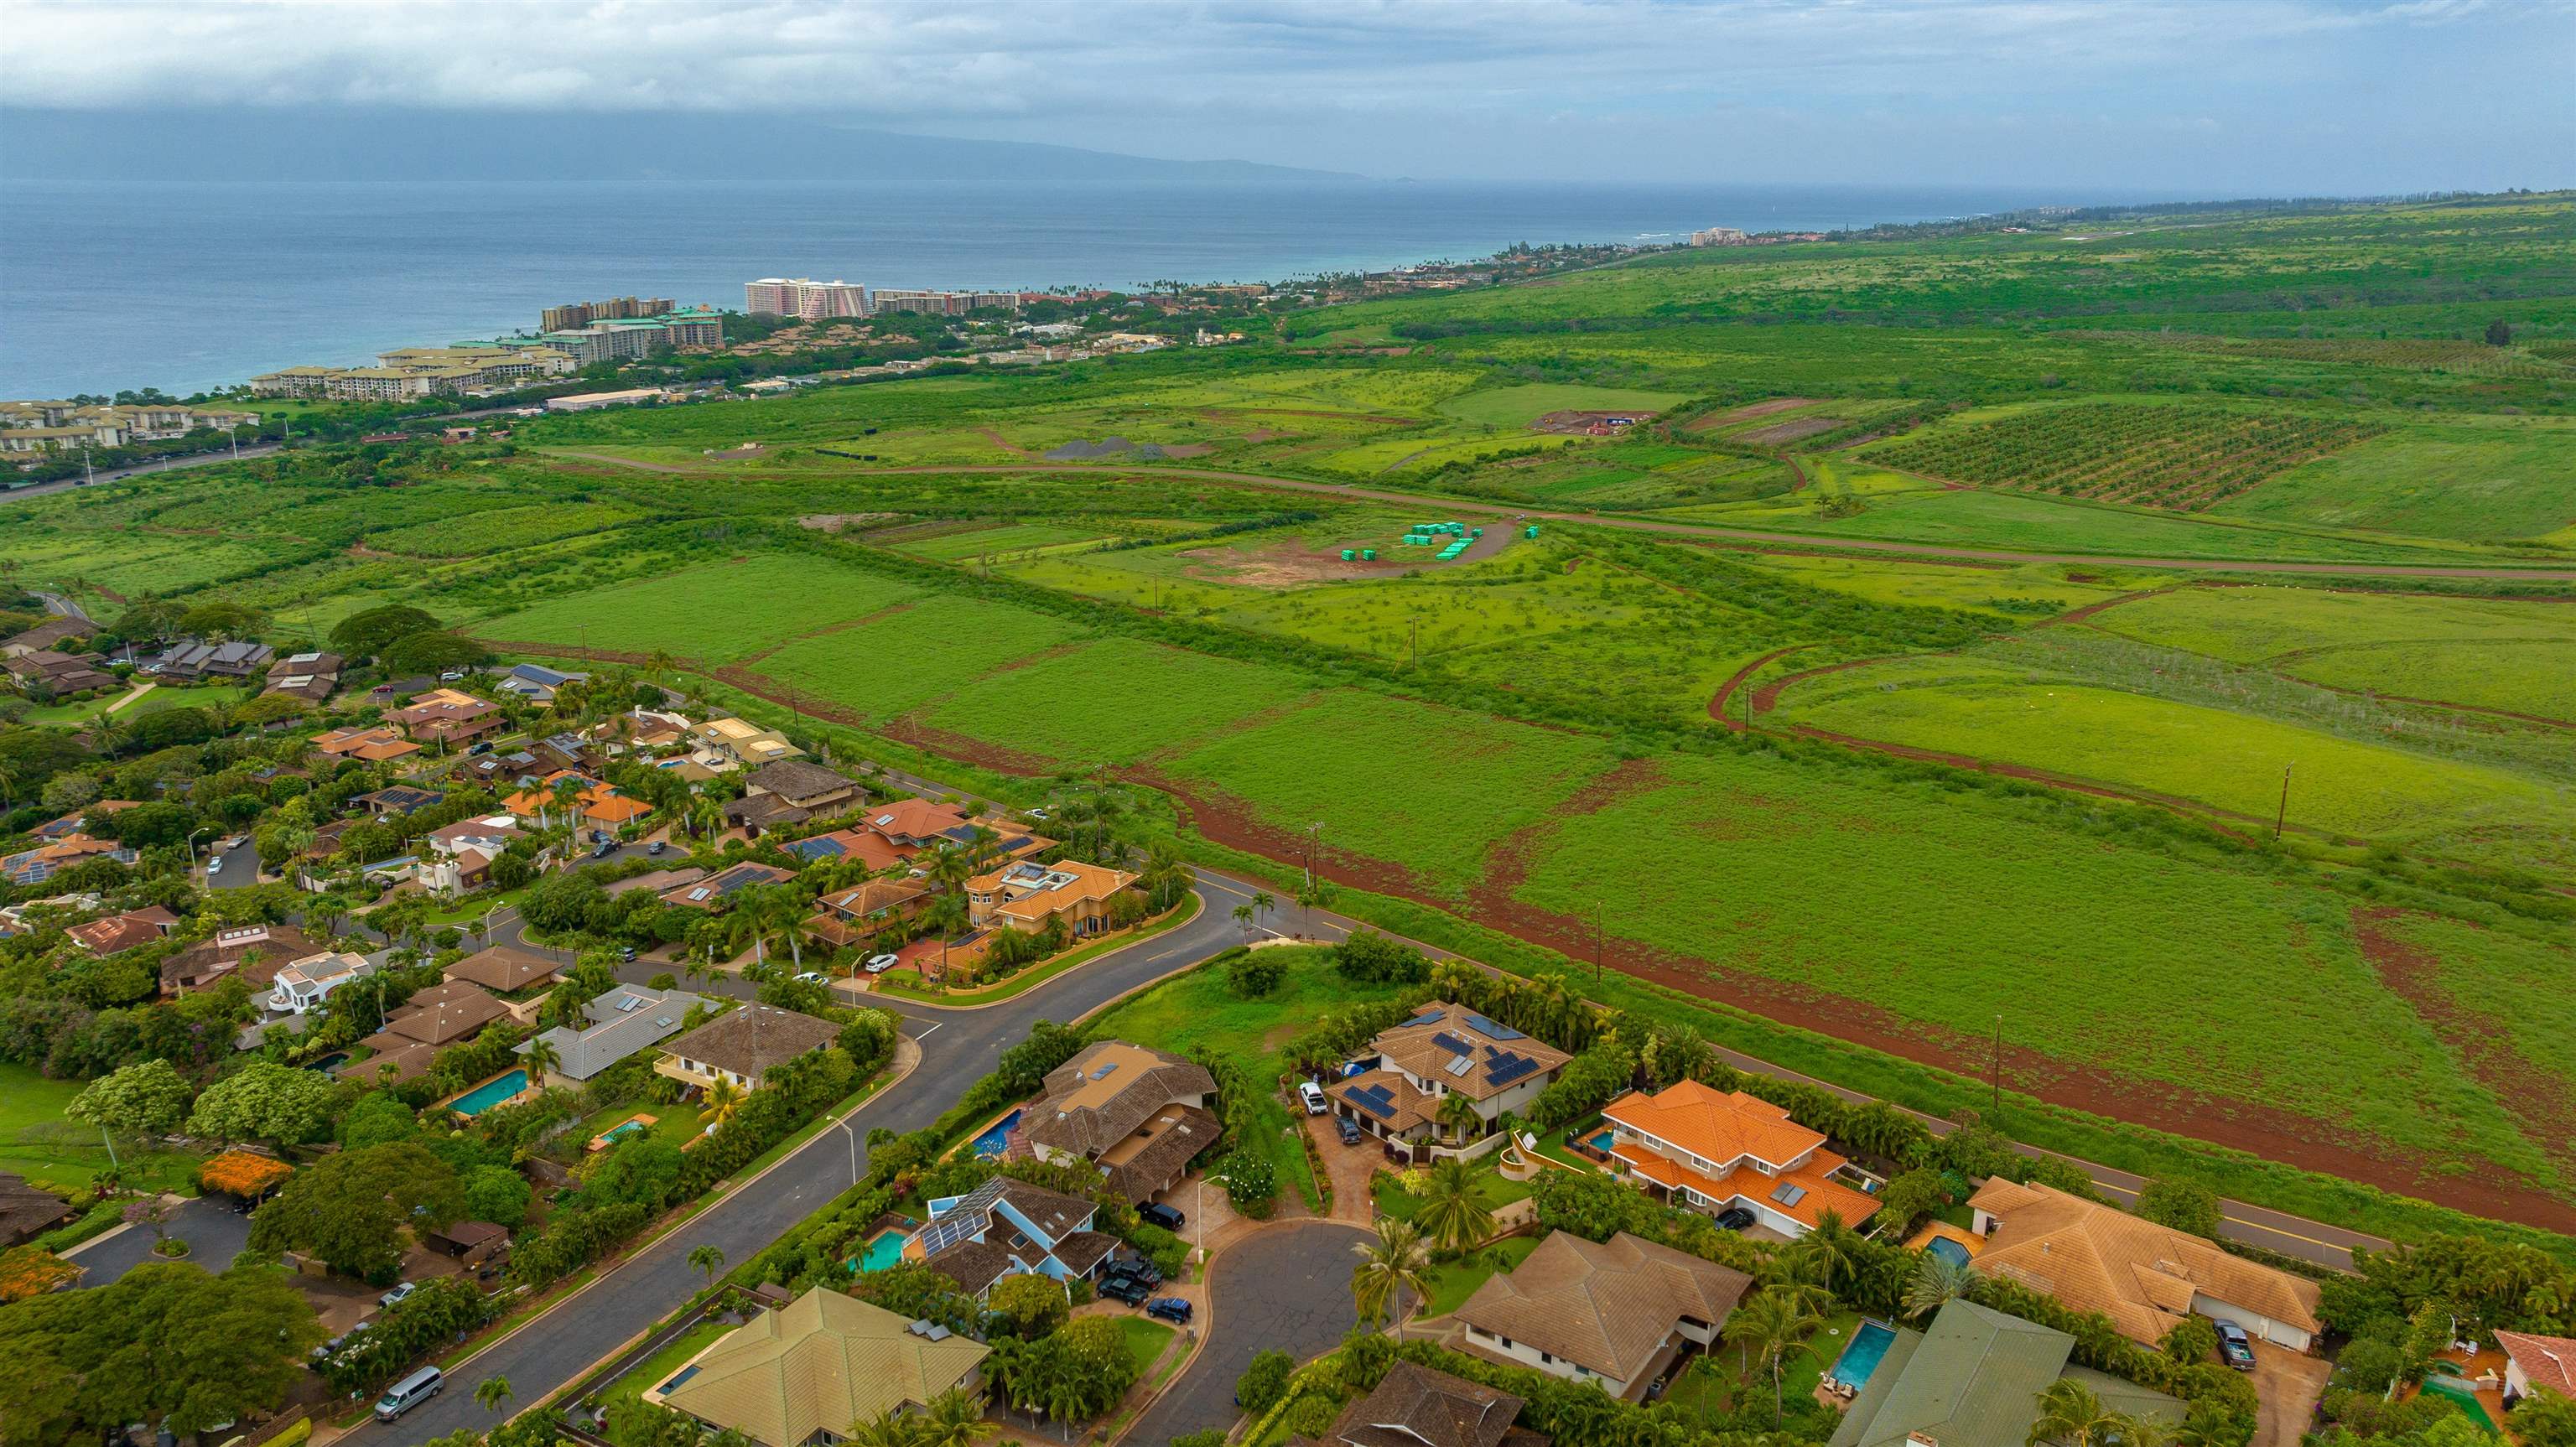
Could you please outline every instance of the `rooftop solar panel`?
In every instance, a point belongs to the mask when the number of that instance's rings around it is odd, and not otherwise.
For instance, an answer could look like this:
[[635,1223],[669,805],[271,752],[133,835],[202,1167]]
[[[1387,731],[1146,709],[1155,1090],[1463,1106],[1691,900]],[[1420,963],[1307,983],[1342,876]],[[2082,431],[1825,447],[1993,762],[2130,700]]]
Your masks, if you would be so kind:
[[1525,1038],[1524,1033],[1503,1025],[1480,1013],[1469,1013],[1464,1017],[1466,1024],[1495,1041],[1507,1041]]
[[1771,1195],[1771,1199],[1785,1206],[1796,1206],[1807,1193],[1806,1187],[1784,1182]]
[[1393,1093],[1386,1085],[1380,1084],[1350,1091],[1347,1097],[1379,1117],[1391,1119],[1393,1112]]
[[1452,1060],[1445,1068],[1447,1074],[1454,1076],[1463,1076],[1475,1066],[1472,1056],[1460,1055]]
[[1461,1055],[1472,1055],[1475,1047],[1468,1041],[1456,1035],[1443,1031],[1433,1037],[1434,1044],[1454,1054]]
[[1416,1026],[1436,1022],[1445,1018],[1445,1013],[1442,1008],[1435,1006],[1421,1012],[1405,1023],[1409,1026]]
[[1535,1071],[1539,1067],[1533,1058],[1514,1054],[1504,1054],[1493,1060],[1488,1073],[1490,1083],[1499,1086],[1511,1083]]

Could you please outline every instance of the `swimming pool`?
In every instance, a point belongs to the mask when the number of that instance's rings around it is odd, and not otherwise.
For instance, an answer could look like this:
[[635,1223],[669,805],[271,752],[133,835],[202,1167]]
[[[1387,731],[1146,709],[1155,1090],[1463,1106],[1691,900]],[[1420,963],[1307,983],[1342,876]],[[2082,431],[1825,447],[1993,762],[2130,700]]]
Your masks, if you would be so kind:
[[1011,1134],[1021,1121],[1022,1111],[1015,1109],[973,1140],[972,1148],[978,1158],[996,1158],[1003,1154]]
[[641,1117],[625,1121],[600,1135],[593,1144],[595,1149],[605,1149],[626,1138],[650,1129],[650,1123]]
[[317,1072],[330,1073],[349,1060],[349,1051],[335,1051],[313,1060],[305,1062],[303,1068]]
[[1835,1361],[1827,1377],[1855,1391],[1864,1387],[1894,1340],[1893,1329],[1878,1321],[1864,1320],[1856,1328],[1852,1339]]
[[1584,1144],[1595,1150],[1607,1154],[1614,1140],[1614,1130],[1605,1128],[1597,1134],[1585,1140]]
[[1930,1254],[1955,1265],[1967,1265],[1973,1258],[1965,1245],[1950,1237],[1937,1235],[1927,1242],[1924,1249]]
[[528,1090],[529,1078],[525,1068],[515,1068],[448,1101],[446,1107],[470,1119],[501,1104]]
[[2425,1377],[2421,1390],[2447,1399],[2490,1435],[2496,1434],[2498,1429],[2469,1383],[2456,1375],[2443,1373],[2439,1368],[2450,1367],[2454,1374],[2458,1369],[2448,1362],[2437,1360],[2434,1364],[2436,1370]]
[[888,1230],[869,1240],[864,1254],[855,1260],[854,1265],[859,1272],[866,1273],[887,1269],[899,1263],[906,1240],[905,1234],[898,1230]]

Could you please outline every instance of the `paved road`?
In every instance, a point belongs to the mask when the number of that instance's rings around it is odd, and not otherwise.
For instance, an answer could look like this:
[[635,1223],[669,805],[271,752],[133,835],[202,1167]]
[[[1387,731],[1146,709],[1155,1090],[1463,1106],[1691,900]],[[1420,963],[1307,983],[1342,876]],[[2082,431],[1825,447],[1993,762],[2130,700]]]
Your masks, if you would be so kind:
[[[237,460],[230,449],[218,452],[177,457],[95,472],[89,479],[75,477],[0,490],[0,502],[54,493],[94,484],[103,484],[145,474],[223,464]],[[246,460],[280,451],[283,443],[267,442],[240,447],[238,460]]]
[[534,1404],[573,1380],[703,1285],[684,1257],[698,1244],[716,1244],[733,1263],[747,1260],[846,1188],[866,1163],[865,1133],[879,1126],[907,1132],[929,1125],[1040,1018],[1068,1021],[1139,985],[1207,957],[1240,940],[1223,901],[1212,898],[1194,920],[1034,988],[1004,1005],[972,1011],[935,1011],[893,1000],[878,1002],[906,1017],[905,1032],[921,1043],[925,1059],[907,1078],[876,1095],[838,1127],[820,1134],[764,1175],[586,1288],[557,1308],[481,1353],[456,1374],[455,1388],[390,1426],[370,1423],[342,1439],[368,1447],[421,1442],[467,1427],[485,1431],[493,1418],[472,1402],[472,1385],[494,1374],[510,1378],[518,1401]]
[[1277,1347],[1301,1362],[1337,1345],[1358,1320],[1350,1286],[1356,1244],[1372,1239],[1372,1232],[1342,1222],[1300,1221],[1268,1225],[1223,1251],[1216,1259],[1209,1283],[1208,1339],[1190,1368],[1131,1428],[1127,1439],[1143,1447],[1159,1447],[1175,1436],[1231,1425],[1240,1413],[1232,1398],[1236,1382],[1258,1352]]
[[[209,858],[210,871],[204,880],[208,889],[238,889],[251,887],[259,883],[260,861],[255,845],[246,834],[230,849]],[[211,870],[212,859],[221,859],[221,870]]]
[[[199,1197],[178,1206],[165,1224],[166,1235],[187,1241],[192,1253],[185,1259],[214,1272],[222,1272],[247,1245],[251,1224],[249,1218],[233,1210],[228,1197]],[[139,1264],[162,1259],[151,1254],[154,1238],[147,1226],[129,1226],[73,1249],[66,1257],[87,1269],[81,1285],[93,1288],[111,1283]]]
[[[2372,577],[2440,577],[2576,581],[2576,569],[2487,565],[2300,562],[2243,559],[2223,560],[2018,551],[1734,528],[1630,516],[1475,503],[1447,497],[1221,470],[1156,466],[1135,471],[1221,481],[1274,490],[1362,499],[1421,508],[1443,515],[1579,523],[1688,538],[1697,537],[1800,548],[2002,563],[2084,564],[2193,572]],[[1094,464],[929,466],[870,469],[865,475],[993,475],[1110,470]],[[648,463],[597,453],[554,449],[557,456],[657,473],[718,477],[733,475],[721,470]]]

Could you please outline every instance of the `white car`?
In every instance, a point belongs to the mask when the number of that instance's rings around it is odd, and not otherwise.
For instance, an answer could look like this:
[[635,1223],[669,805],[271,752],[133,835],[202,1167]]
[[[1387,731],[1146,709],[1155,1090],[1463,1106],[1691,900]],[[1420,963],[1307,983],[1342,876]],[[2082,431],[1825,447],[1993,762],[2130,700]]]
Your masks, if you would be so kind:
[[1312,1081],[1301,1081],[1298,1088],[1298,1094],[1308,1115],[1324,1115],[1329,1108],[1327,1098],[1321,1088]]
[[206,872],[210,877],[222,872],[225,862],[225,857],[221,854],[216,854],[209,861]]
[[868,959],[864,967],[866,972],[873,975],[882,973],[899,963],[899,956],[890,953],[877,955]]
[[406,1299],[417,1290],[417,1283],[403,1282],[379,1298],[380,1306],[389,1308]]
[[797,982],[812,984],[828,984],[828,977],[821,972],[808,970],[798,973],[793,977]]

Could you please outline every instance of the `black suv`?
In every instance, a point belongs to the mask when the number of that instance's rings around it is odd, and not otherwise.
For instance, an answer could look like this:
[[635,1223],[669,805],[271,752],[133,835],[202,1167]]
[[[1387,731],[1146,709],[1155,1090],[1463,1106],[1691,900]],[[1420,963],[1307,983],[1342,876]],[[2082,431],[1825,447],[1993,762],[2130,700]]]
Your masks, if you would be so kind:
[[1715,1218],[1715,1225],[1722,1229],[1730,1231],[1740,1231],[1754,1224],[1757,1218],[1754,1212],[1742,1206],[1736,1206],[1719,1213]]
[[1150,1286],[1159,1286],[1164,1279],[1162,1273],[1149,1261],[1137,1255],[1115,1259],[1111,1262],[1104,1273],[1104,1278],[1123,1277],[1139,1280]]
[[1152,1296],[1154,1288],[1130,1276],[1113,1276],[1103,1280],[1099,1288],[1099,1295],[1105,1298],[1119,1301],[1132,1307],[1141,1305]]
[[1140,1219],[1170,1231],[1179,1231],[1184,1225],[1186,1218],[1184,1213],[1167,1205],[1156,1203],[1149,1203],[1136,1208]]

